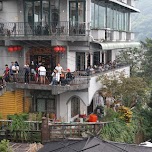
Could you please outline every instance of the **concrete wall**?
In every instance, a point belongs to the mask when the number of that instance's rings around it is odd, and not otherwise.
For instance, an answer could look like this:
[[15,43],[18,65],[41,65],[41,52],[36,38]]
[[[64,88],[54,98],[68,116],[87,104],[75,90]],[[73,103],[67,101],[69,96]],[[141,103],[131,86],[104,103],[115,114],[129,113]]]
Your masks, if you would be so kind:
[[7,49],[9,48],[2,46],[0,48],[0,75],[2,75],[4,71],[5,67],[5,64],[9,64],[7,65],[10,66],[12,61],[14,62],[17,61],[20,63],[21,60],[23,60],[22,56],[22,52],[21,51],[17,52],[9,52]]
[[3,1],[3,9],[0,13],[1,14],[0,21],[1,22],[18,22],[18,13],[17,0],[10,0],[6,1]]
[[76,53],[74,52],[67,52],[67,68],[70,68],[72,73],[73,72],[74,72],[76,68]]
[[84,111],[87,112],[87,108],[88,96],[88,92],[82,92],[84,91],[78,92],[79,91],[75,91],[73,92],[67,92],[60,95],[59,95],[58,99],[59,99],[57,106],[57,115],[58,119],[60,116],[62,120],[67,121],[69,122],[73,120],[75,118],[71,118],[71,105],[70,98],[74,96],[79,97],[81,99],[80,106],[80,113],[83,113]]

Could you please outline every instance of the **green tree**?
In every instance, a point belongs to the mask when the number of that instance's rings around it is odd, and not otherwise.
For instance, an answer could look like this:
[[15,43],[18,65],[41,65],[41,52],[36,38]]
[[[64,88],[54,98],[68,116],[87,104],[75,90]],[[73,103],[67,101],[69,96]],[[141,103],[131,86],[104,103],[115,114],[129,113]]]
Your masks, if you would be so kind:
[[125,64],[130,65],[130,72],[131,76],[135,76],[139,74],[137,73],[141,70],[140,67],[141,69],[141,64],[144,57],[144,52],[142,48],[129,48],[131,49],[127,49],[125,52],[124,50],[120,51],[120,53],[116,58],[117,62],[121,64]]
[[144,60],[142,60],[141,69],[142,69],[141,76],[146,78],[145,79],[151,86],[152,74],[152,39],[147,38],[144,43],[143,41],[142,43],[144,51],[145,49],[144,54]]
[[107,76],[109,75],[99,76],[98,81],[99,81],[105,86],[104,91],[109,93],[112,94],[113,97],[115,97],[115,100],[121,100],[125,106],[130,107],[131,107],[136,104],[136,102],[142,101],[143,103],[147,102],[148,93],[148,89],[147,84],[144,80],[143,78],[139,77],[126,77],[121,73],[117,75],[114,74],[114,75]]

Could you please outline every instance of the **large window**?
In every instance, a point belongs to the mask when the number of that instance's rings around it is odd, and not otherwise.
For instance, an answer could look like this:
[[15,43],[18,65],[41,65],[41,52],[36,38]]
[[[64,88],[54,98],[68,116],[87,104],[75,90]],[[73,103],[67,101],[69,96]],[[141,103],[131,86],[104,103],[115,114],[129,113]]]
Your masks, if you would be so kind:
[[105,11],[106,11],[104,2],[99,2],[93,1],[91,4],[91,19],[92,23],[91,24],[92,28],[97,28],[95,29],[99,28],[98,29],[100,28],[101,29],[105,27],[105,18],[106,20],[105,15]]
[[31,26],[31,28],[35,26],[41,25],[42,27],[47,24],[50,24],[50,22],[58,22],[59,20],[59,1],[61,0],[31,0],[33,1],[29,0],[25,0],[24,3],[24,9],[25,7],[24,14],[24,18],[25,22]]
[[69,11],[70,9],[69,15],[69,19],[72,25],[74,25],[78,23],[78,22],[81,23],[85,22],[85,0],[76,0],[78,1],[74,0],[76,1],[70,1],[69,4]]
[[103,2],[105,1],[92,0],[91,3],[91,25],[92,29],[99,29],[108,28],[116,30],[120,30],[127,31],[129,30],[129,16],[130,12],[129,12],[123,8],[119,6],[119,7],[116,5],[108,3]]

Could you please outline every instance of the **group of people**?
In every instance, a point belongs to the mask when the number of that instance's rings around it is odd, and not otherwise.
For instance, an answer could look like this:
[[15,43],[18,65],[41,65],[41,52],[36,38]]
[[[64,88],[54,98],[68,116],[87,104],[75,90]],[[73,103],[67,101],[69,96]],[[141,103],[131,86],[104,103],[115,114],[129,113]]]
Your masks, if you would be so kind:
[[[40,61],[36,67],[33,60],[29,66],[29,64],[25,64],[23,68],[24,72],[24,83],[27,84],[31,81],[29,80],[36,82],[36,83],[45,84],[47,79],[49,81],[49,85],[69,85],[70,81],[73,80],[74,77],[70,70],[71,69],[63,70],[62,66],[58,63],[56,67],[55,67],[53,71],[50,75],[51,79],[48,78],[48,73],[52,72],[51,71],[47,71],[44,65],[43,65]],[[19,78],[18,76],[19,70],[21,71],[20,74],[21,75],[23,74],[21,70],[20,69],[19,65],[17,61],[13,62],[11,62],[11,66],[9,68],[7,64],[5,66],[4,75],[3,73],[3,78],[5,81],[6,82],[18,82]]]
[[11,82],[9,81],[17,82],[18,80],[18,74],[20,69],[19,65],[17,61],[13,62],[11,62],[11,66],[9,68],[7,63],[5,66],[5,69],[3,74],[3,78],[5,81],[6,82]]
[[70,71],[70,69],[65,70],[67,71],[63,70],[62,66],[58,63],[58,64],[55,68],[52,74],[52,80],[50,84],[48,85],[56,85],[60,84],[64,86],[67,85],[69,85],[70,81],[71,81],[75,78],[74,77]]
[[114,62],[110,61],[105,64],[103,63],[98,64],[100,65],[88,66],[86,69],[86,75],[90,75],[96,73],[105,71],[116,68],[117,66],[117,64],[115,60],[113,61]]

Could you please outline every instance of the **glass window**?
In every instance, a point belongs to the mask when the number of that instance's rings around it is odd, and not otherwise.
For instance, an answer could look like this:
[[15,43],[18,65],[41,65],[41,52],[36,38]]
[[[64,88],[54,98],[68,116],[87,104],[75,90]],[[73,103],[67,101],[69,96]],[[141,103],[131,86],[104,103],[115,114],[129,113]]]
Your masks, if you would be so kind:
[[41,15],[41,8],[40,1],[35,1],[34,4],[34,22],[41,22],[41,18],[42,20]]
[[99,6],[99,28],[104,28],[105,26],[105,7],[103,6]]
[[76,97],[73,97],[71,100],[71,117],[73,117],[79,114],[80,114],[80,99]]
[[107,7],[107,28],[112,28],[112,13],[113,15],[111,7]]
[[80,22],[84,22],[85,20],[85,12],[84,7],[85,9],[84,4],[84,2],[79,2],[78,5],[78,21]]
[[77,3],[73,2],[71,3],[70,4],[70,23],[73,25],[75,25],[77,20],[77,12],[76,14],[77,11],[76,4]]
[[96,28],[101,29],[107,27],[105,28],[109,28],[117,30],[124,30],[128,31],[129,29],[129,13],[125,12],[126,11],[121,9],[123,8],[119,8],[114,5],[107,4],[102,1],[91,0],[91,28]]
[[49,7],[49,1],[42,1],[42,21],[46,24],[48,24],[50,20],[50,16]]
[[95,24],[95,28],[98,28],[98,16],[99,18],[98,12],[99,12],[98,8],[99,8],[97,4],[95,4],[95,16],[94,14],[95,18],[94,22]]
[[91,27],[94,28],[95,27],[94,24],[94,17],[95,19],[94,15],[95,15],[94,3],[91,3]]
[[25,22],[30,24],[31,26],[33,23],[33,15],[32,2],[25,2]]

